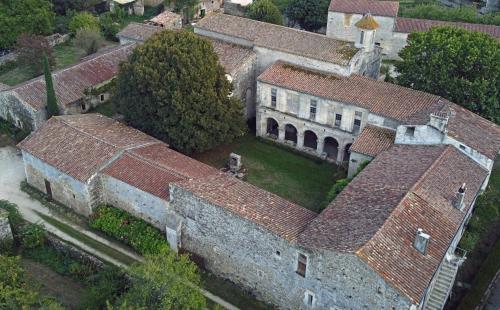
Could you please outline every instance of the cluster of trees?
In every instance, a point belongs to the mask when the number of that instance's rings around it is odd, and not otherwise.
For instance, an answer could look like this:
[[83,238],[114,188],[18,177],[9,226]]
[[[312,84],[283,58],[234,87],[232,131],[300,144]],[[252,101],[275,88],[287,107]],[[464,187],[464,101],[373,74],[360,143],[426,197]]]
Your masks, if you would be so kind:
[[402,60],[397,62],[395,66],[400,75],[394,81],[401,85],[441,96],[466,108],[500,125],[500,42],[487,34],[476,32],[471,32],[463,29],[450,27],[437,27],[425,32],[412,33],[408,39],[408,44],[399,54]]
[[10,48],[14,46],[19,36],[24,33],[32,35],[46,35],[51,34],[54,28],[54,19],[55,15],[52,9],[52,3],[48,0],[17,0],[15,1],[0,1],[0,49],[5,48]]
[[329,0],[288,0],[284,1],[272,0],[256,0],[248,7],[247,17],[257,20],[282,25],[284,22],[284,16],[286,17],[287,25],[293,27],[298,26],[308,31],[316,31],[326,26],[327,22],[328,7],[330,2]]
[[436,20],[441,20],[459,22],[500,25],[500,13],[492,13],[481,15],[478,14],[476,8],[471,6],[465,6],[454,8],[449,8],[441,5],[429,4],[424,4],[422,5],[418,5],[412,8],[405,9],[403,8],[399,10],[399,15],[405,17]]
[[213,48],[211,42],[187,31],[178,32],[164,31],[157,34],[135,49],[129,59],[121,65],[117,79],[115,102],[129,124],[169,144],[174,148],[185,153],[201,152],[223,143],[228,142],[244,134],[245,126],[243,115],[243,106],[239,100],[232,96],[232,85],[226,77],[224,69],[218,62],[218,57]]

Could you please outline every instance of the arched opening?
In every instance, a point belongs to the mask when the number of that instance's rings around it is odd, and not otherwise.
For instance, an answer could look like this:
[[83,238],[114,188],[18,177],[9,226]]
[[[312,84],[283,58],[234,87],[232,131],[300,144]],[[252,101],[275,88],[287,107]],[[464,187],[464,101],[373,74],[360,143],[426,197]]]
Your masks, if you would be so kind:
[[304,134],[304,146],[316,150],[317,148],[317,137],[315,133],[309,130],[306,130]]
[[327,154],[327,157],[332,159],[336,160],[338,155],[338,149],[339,145],[337,140],[331,137],[326,137],[324,140],[324,147],[323,152]]
[[351,152],[350,153],[350,148],[352,144],[347,144],[345,147],[344,151],[344,155],[343,160],[345,162],[349,161],[350,154]]
[[293,125],[287,124],[285,127],[285,140],[291,141],[295,143],[297,143],[297,130]]
[[279,133],[279,126],[277,122],[277,121],[272,118],[268,118],[267,121],[267,127],[266,132],[269,136],[273,138],[277,138]]

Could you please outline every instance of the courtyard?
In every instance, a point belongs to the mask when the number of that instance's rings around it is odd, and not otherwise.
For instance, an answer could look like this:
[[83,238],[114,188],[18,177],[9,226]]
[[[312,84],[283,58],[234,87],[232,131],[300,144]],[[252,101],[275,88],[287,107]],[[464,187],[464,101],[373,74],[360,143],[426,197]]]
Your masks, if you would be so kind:
[[249,133],[231,144],[219,146],[212,150],[202,153],[193,155],[194,158],[217,168],[225,167],[231,152],[241,155],[243,167],[247,170],[244,180],[254,185],[276,194],[315,212],[321,211],[325,204],[325,199],[329,190],[337,180],[346,177],[346,171],[336,165],[302,155],[284,146],[279,146],[267,141],[257,138]]

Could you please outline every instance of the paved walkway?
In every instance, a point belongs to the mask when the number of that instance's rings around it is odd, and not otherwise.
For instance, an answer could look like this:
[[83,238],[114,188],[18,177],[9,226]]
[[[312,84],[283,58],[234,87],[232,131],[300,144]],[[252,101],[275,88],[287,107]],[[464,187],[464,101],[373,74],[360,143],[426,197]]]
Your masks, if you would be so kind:
[[[20,184],[25,178],[24,168],[21,155],[17,149],[13,147],[7,146],[0,149],[0,200],[7,200],[17,205],[20,212],[24,219],[30,222],[43,224],[48,231],[59,238],[76,246],[88,253],[108,262],[120,267],[127,268],[123,263],[110,256],[95,249],[65,233],[52,225],[39,216],[38,213],[46,215],[73,228],[77,231],[117,251],[138,261],[143,261],[143,257],[123,247],[118,243],[109,241],[81,226],[67,220],[53,213],[38,201],[33,199],[27,194],[20,190]],[[221,305],[229,310],[239,310],[238,308],[229,303],[217,296],[205,290],[200,288],[201,292],[209,299]]]

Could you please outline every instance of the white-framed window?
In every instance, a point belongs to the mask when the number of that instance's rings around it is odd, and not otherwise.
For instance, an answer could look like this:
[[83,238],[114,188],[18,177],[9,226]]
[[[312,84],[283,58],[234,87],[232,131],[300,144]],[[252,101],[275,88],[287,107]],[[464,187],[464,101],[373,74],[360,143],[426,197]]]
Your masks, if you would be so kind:
[[312,99],[310,102],[310,112],[309,116],[310,120],[314,120],[316,119],[317,105],[317,101]]
[[305,278],[307,271],[308,255],[298,252],[297,255],[297,262],[296,273]]
[[353,129],[353,133],[359,133],[361,125],[362,114],[363,113],[359,111],[355,111],[354,122]]
[[276,108],[277,104],[277,89],[273,88],[271,90],[271,107]]
[[312,308],[314,307],[316,301],[315,294],[312,292],[308,290],[306,290],[304,294],[304,303],[307,307]]
[[335,127],[339,127],[341,126],[342,118],[342,114],[338,113],[336,113],[335,116],[335,124],[334,122]]

